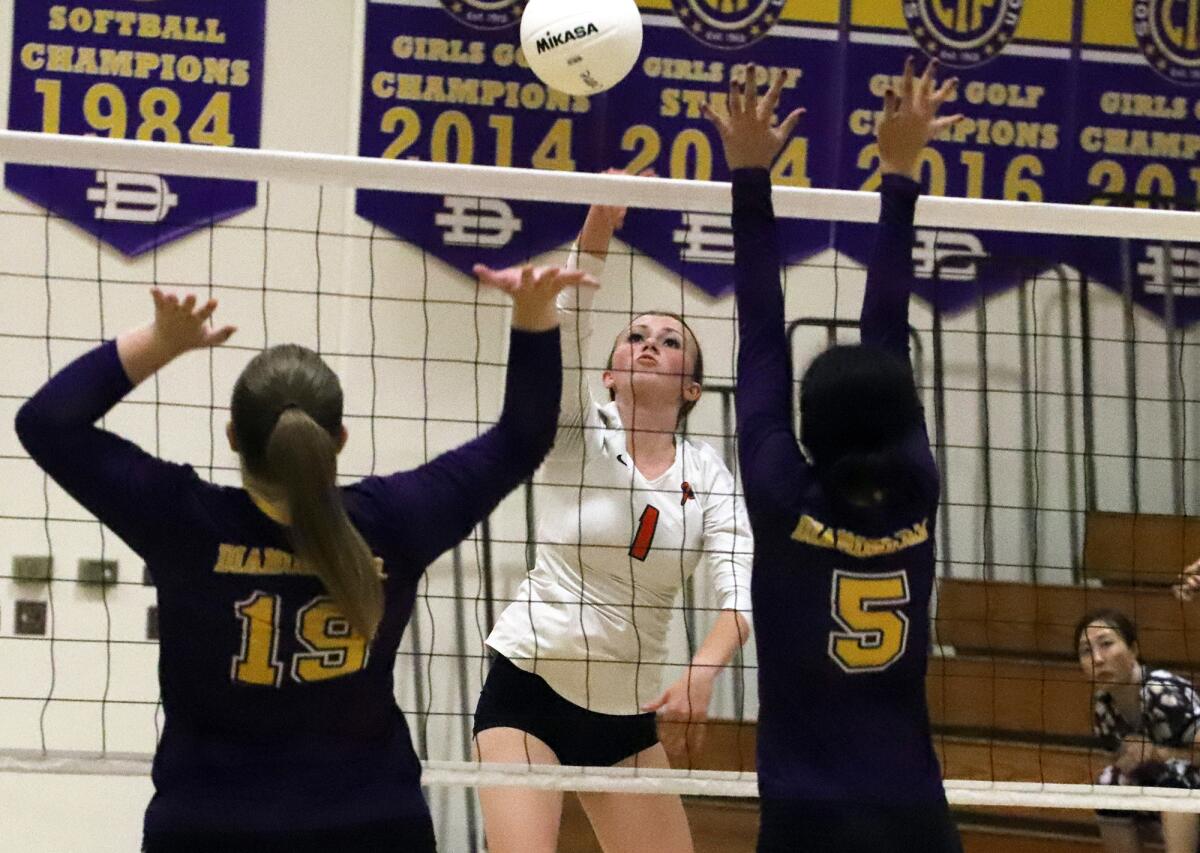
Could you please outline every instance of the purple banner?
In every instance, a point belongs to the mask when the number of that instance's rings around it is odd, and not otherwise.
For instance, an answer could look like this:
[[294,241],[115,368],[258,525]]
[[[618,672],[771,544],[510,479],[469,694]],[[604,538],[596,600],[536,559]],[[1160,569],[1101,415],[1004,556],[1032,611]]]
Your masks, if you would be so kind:
[[[885,90],[897,87],[906,56],[919,55],[916,44],[945,63],[940,77],[960,77],[958,95],[942,109],[943,114],[963,113],[967,118],[948,130],[926,150],[922,163],[923,182],[929,195],[1053,202],[1069,201],[1066,161],[1070,149],[1075,69],[1069,46],[1027,45],[1018,55],[1010,41],[1018,21],[1005,17],[1007,3],[998,3],[945,33],[935,28],[942,21],[931,13],[929,22],[917,11],[910,11],[908,35],[855,30],[851,33],[843,120],[850,133],[840,155],[841,187],[874,191],[881,181],[875,126]],[[939,229],[917,228],[915,252],[916,292],[943,312],[961,311],[1058,263],[1069,244],[1057,238]],[[864,264],[873,242],[874,226],[838,225],[837,249]],[[926,60],[920,56],[918,71]]]
[[[256,148],[260,140],[265,12],[265,0],[160,0],[152,5],[134,0],[109,0],[100,7],[58,4],[47,0],[15,0],[8,127],[15,130]],[[135,255],[255,206],[257,197],[256,183],[130,172],[53,168],[8,164],[5,176],[6,187],[63,217],[128,255]]]
[[[923,179],[930,194],[1040,202],[1196,208],[1200,193],[1200,0],[1079,0],[1075,3],[1010,0],[817,0],[675,1],[644,11],[643,54],[628,78],[603,97],[580,100],[555,95],[535,79],[516,48],[522,0],[378,0],[368,5],[360,153],[366,155],[589,171],[621,166],[694,181],[727,179],[719,141],[700,111],[704,102],[723,110],[730,79],[742,79],[747,62],[786,76],[782,112],[802,104],[809,112],[775,170],[775,185],[873,190],[880,182],[875,126],[883,95],[908,56],[937,57],[961,82],[958,98],[945,109],[967,116],[932,145],[923,162]],[[1200,319],[1200,244],[1166,245],[942,229],[918,229],[915,267],[920,295],[945,312],[961,311],[1038,274],[1068,281],[1067,266],[1118,289],[1130,285],[1138,303],[1183,325]],[[476,260],[504,265],[570,240],[584,215],[579,208],[458,197],[414,198],[385,193],[359,193],[358,212],[466,272]],[[732,239],[728,215],[633,210],[620,237],[640,251],[713,295],[729,288]],[[786,261],[795,264],[830,246],[862,263],[869,254],[874,227],[782,222]]]
[[[599,155],[607,98],[571,97],[551,90],[535,79],[518,50],[519,2],[452,3],[453,9],[382,2],[368,3],[359,152],[363,156],[573,171],[600,171],[606,164]],[[420,246],[465,273],[477,262],[504,267],[569,241],[581,226],[585,210],[581,207],[455,195],[431,196],[360,190],[355,207],[359,215]]]
[[[677,0],[673,16],[643,14],[645,31],[642,57],[632,73],[611,95],[615,105],[605,131],[607,162],[637,171],[652,169],[661,177],[701,180],[730,180],[718,134],[700,112],[702,103],[724,112],[731,79],[744,80],[747,62],[756,63],[762,82],[779,73],[786,77],[780,114],[804,105],[815,124],[807,116],[779,158],[772,175],[776,186],[836,187],[838,128],[821,123],[819,117],[835,115],[839,109],[843,46],[837,28],[780,26],[769,13],[775,4],[761,2],[724,15],[719,28],[698,17],[687,0]],[[634,210],[630,214],[621,239],[711,294],[718,295],[732,287],[733,242],[730,216]],[[831,245],[830,223],[781,220],[781,239],[786,263],[797,263]],[[708,10],[709,18],[722,15],[718,10]],[[761,18],[765,4],[770,21]]]
[[[1200,207],[1200,86],[1200,75],[1188,76],[1186,67],[1174,75],[1170,66],[1156,71],[1145,56],[1088,51],[1083,55],[1084,72],[1078,94],[1080,128],[1072,141],[1071,201],[1141,208],[1196,210]],[[1079,242],[1069,262],[1089,277],[1120,291],[1130,287],[1134,301],[1163,318],[1173,317],[1177,325],[1186,326],[1200,320],[1200,243],[1174,245],[1139,241],[1088,240]]]

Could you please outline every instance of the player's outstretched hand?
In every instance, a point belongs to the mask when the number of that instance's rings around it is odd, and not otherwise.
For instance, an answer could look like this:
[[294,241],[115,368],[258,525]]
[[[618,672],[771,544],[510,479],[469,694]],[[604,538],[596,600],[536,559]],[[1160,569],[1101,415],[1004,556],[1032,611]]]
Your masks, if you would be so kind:
[[218,305],[217,299],[210,299],[197,308],[198,301],[195,295],[189,294],[182,298],[155,287],[151,289],[155,312],[153,323],[121,334],[117,340],[118,354],[129,379],[135,386],[178,356],[190,350],[218,346],[229,340],[237,328],[231,325],[216,327],[210,322]]
[[575,285],[597,287],[598,283],[593,277],[581,271],[557,267],[535,267],[531,265],[494,270],[479,263],[472,268],[480,285],[497,288],[509,294],[513,301],[512,327],[524,331],[546,331],[557,327],[559,323],[555,302],[558,293],[566,287]]
[[1176,583],[1172,588],[1175,595],[1181,601],[1189,602],[1193,600],[1200,589],[1200,558],[1184,569]]
[[957,92],[958,78],[951,78],[938,87],[935,77],[937,60],[931,60],[919,79],[915,78],[914,61],[910,56],[906,62],[899,92],[889,89],[884,95],[884,109],[877,128],[882,169],[883,173],[895,173],[919,179],[920,156],[926,145],[940,132],[964,118],[960,113],[945,117],[937,117],[938,110]]
[[777,122],[775,112],[779,104],[785,76],[777,74],[764,97],[759,97],[756,65],[747,64],[744,85],[731,80],[728,98],[728,115],[720,115],[705,103],[702,108],[703,114],[716,128],[722,140],[728,166],[731,171],[740,168],[770,168],[805,112],[803,108],[794,109],[782,122]]
[[178,355],[193,349],[219,346],[227,341],[237,329],[229,324],[218,328],[209,322],[218,306],[217,299],[209,299],[199,307],[197,297],[189,293],[181,299],[179,295],[153,287],[151,291],[155,309],[154,331],[159,343],[168,351]]

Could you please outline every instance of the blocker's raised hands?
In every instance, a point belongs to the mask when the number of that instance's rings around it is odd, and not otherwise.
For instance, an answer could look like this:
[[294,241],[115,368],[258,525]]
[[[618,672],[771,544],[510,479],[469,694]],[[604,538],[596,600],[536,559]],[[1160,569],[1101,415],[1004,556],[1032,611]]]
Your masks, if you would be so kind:
[[779,104],[785,75],[777,74],[765,95],[759,98],[756,65],[747,64],[744,85],[731,80],[728,101],[728,115],[720,115],[705,104],[702,108],[703,114],[716,128],[722,140],[728,166],[731,171],[740,168],[770,168],[805,112],[803,108],[794,109],[782,122],[777,122],[775,112]]
[[154,334],[159,344],[172,355],[178,355],[193,349],[218,346],[226,342],[237,329],[231,325],[216,327],[209,322],[218,306],[217,299],[210,299],[198,307],[197,296],[189,293],[181,299],[179,295],[153,287],[151,291],[155,309]]
[[905,175],[917,179],[919,174],[920,155],[927,144],[940,132],[964,118],[960,113],[946,117],[937,117],[938,110],[957,92],[958,78],[952,78],[937,86],[935,77],[937,60],[931,60],[919,79],[915,78],[914,61],[910,56],[906,62],[899,92],[889,89],[884,95],[884,110],[878,125],[879,148],[883,172]]
[[574,285],[598,287],[598,282],[591,276],[579,270],[572,270],[561,267],[535,267],[531,265],[495,270],[477,263],[472,269],[480,284],[501,290],[511,295],[514,305],[512,323],[513,328],[528,331],[545,331],[559,326],[555,301],[558,293],[566,287]]

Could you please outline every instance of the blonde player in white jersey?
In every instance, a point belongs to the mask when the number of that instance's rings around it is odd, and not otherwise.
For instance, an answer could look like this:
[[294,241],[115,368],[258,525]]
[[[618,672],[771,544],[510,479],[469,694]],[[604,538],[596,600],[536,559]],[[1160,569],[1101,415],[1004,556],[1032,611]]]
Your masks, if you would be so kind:
[[[671,727],[694,735],[706,718],[714,679],[749,637],[751,535],[743,502],[734,495],[734,478],[713,448],[678,436],[679,423],[701,396],[702,355],[693,333],[679,316],[657,312],[637,316],[615,341],[602,380],[611,400],[600,404],[590,394],[586,367],[591,329],[591,291],[576,287],[559,295],[565,377],[557,441],[537,479],[538,546],[536,564],[486,641],[495,656],[475,714],[477,754],[485,762],[669,768],[667,751],[657,735],[656,718],[690,725]],[[582,792],[579,797],[605,853],[691,853],[693,843],[679,796]],[[556,849],[563,794],[518,787],[480,790],[490,853],[550,853]],[[713,580],[721,611],[682,677],[664,685],[668,631],[673,605],[686,579],[698,569]],[[624,218],[624,208],[596,206],[590,210],[570,262],[600,280],[610,239]]]

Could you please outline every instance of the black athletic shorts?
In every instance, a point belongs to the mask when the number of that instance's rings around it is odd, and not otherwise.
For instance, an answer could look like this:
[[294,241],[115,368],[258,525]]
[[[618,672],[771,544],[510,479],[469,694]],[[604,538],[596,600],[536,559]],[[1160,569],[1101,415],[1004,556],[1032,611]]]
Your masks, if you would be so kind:
[[432,820],[427,814],[413,819],[388,821],[333,829],[272,833],[171,832],[147,834],[143,841],[143,853],[259,853],[328,853],[333,850],[357,853],[437,853]]
[[961,841],[946,804],[881,806],[876,804],[804,802],[764,799],[760,802],[761,816],[757,853],[962,853]]
[[529,733],[549,746],[562,765],[591,766],[611,766],[658,743],[655,714],[651,713],[631,715],[614,715],[595,713],[561,698],[540,676],[522,670],[505,657],[497,654],[493,660],[477,706],[473,730],[475,734],[490,728],[509,727]]

